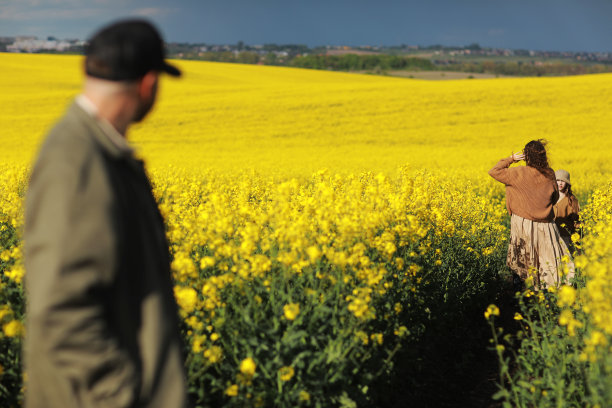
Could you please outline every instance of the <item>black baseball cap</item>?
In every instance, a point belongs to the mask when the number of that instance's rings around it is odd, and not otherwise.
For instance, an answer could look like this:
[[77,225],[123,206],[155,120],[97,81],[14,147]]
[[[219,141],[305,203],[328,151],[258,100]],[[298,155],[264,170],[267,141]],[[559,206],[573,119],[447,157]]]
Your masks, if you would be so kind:
[[115,22],[103,28],[91,37],[85,50],[85,71],[88,76],[113,81],[135,80],[141,78],[148,72],[153,70],[163,72],[176,77],[180,76],[181,72],[176,67],[169,64],[164,60],[165,56],[164,43],[162,38],[158,31],[150,22],[140,19],[132,19]]

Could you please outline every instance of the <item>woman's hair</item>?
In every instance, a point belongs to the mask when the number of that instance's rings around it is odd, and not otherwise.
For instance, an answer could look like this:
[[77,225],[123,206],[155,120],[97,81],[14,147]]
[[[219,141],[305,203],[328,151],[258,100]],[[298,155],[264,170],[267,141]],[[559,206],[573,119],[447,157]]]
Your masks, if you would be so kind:
[[525,160],[527,165],[536,169],[542,174],[554,181],[556,180],[555,173],[549,166],[545,147],[547,143],[545,139],[540,139],[536,140],[532,140],[526,144],[523,152],[525,156]]
[[572,206],[575,200],[576,202],[577,200],[575,196],[572,191],[571,185],[570,184],[566,184],[564,195],[568,198],[568,201]]

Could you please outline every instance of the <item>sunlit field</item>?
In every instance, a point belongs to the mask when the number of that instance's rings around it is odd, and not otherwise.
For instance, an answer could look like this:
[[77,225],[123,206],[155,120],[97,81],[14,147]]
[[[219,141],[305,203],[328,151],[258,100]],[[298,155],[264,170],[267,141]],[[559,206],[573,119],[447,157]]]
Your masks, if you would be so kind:
[[[498,397],[512,406],[611,405],[612,367],[608,357],[611,339],[611,195],[612,74],[576,77],[467,80],[438,82],[297,69],[185,61],[176,61],[185,74],[182,79],[163,78],[159,101],[151,115],[127,135],[145,161],[166,223],[187,359],[190,394],[197,406],[394,406],[399,400],[432,407],[457,400],[480,359],[501,357]],[[44,135],[80,91],[82,57],[0,54],[0,125],[2,141],[0,159],[0,406],[21,403],[20,341],[24,311],[21,227],[28,168]],[[584,211],[584,231],[576,289],[522,294],[514,321],[521,329],[499,333],[498,308],[508,289],[505,261],[509,231],[502,186],[485,173],[497,162],[536,138],[547,138],[551,166],[568,170]],[[523,355],[521,369],[510,373],[505,357]],[[560,356],[557,373],[539,356]],[[561,389],[555,380],[562,375],[576,387]],[[494,327],[492,345],[483,311]],[[553,344],[542,352],[540,339],[547,338]],[[608,372],[595,383],[596,372]]]
[[[153,168],[170,164],[194,168],[206,168],[230,173],[245,170],[289,176],[307,175],[322,169],[343,173],[369,171],[394,173],[398,166],[408,165],[416,169],[448,169],[480,177],[499,159],[521,149],[527,141],[536,138],[548,138],[552,167],[569,169],[577,189],[590,188],[612,171],[610,161],[612,122],[609,107],[612,103],[612,75],[553,78],[523,78],[435,82],[264,66],[178,61],[185,74],[181,80],[164,78],[159,103],[150,117],[129,136]],[[0,126],[3,130],[2,161],[28,163],[43,135],[79,91],[81,57],[1,54],[0,71]]]

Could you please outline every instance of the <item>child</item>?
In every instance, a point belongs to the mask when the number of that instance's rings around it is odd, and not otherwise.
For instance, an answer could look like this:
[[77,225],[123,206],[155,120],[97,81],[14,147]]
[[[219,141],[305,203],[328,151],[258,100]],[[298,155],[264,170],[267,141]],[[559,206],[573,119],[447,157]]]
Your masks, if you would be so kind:
[[559,197],[554,206],[553,206],[555,218],[555,222],[562,238],[572,253],[575,253],[575,247],[570,237],[579,230],[579,215],[580,207],[578,201],[572,192],[570,180],[570,174],[565,170],[556,170],[555,175],[559,191]]

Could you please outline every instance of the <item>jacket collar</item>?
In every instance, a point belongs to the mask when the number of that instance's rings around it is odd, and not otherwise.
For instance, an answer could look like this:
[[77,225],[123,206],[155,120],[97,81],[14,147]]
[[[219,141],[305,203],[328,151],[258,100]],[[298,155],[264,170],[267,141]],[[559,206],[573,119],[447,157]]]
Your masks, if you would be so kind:
[[140,173],[144,172],[144,162],[134,156],[134,149],[130,147],[127,141],[123,144],[114,143],[105,131],[99,120],[84,109],[75,101],[69,108],[67,114],[72,115],[78,120],[84,122],[87,127],[91,130],[92,137],[98,146],[106,153],[115,160],[122,160],[126,162],[135,170]]
[[[91,112],[84,108],[77,99],[69,108],[68,113],[75,116],[78,120],[84,122],[88,128],[92,131],[91,133],[94,139],[101,148],[112,157],[118,159],[134,159],[134,149],[123,139],[117,139],[122,137],[109,123],[105,123],[95,117],[95,113]],[[115,132],[115,134],[110,133]]]

